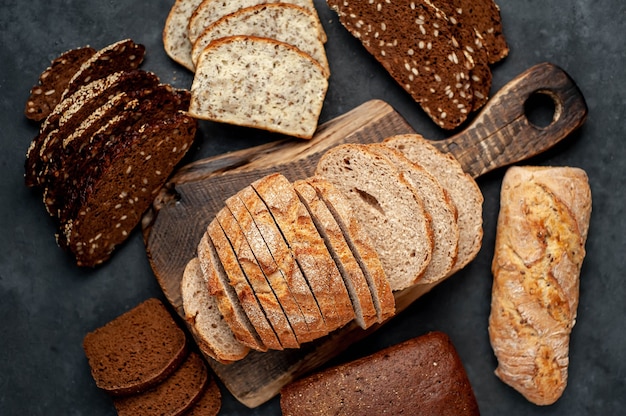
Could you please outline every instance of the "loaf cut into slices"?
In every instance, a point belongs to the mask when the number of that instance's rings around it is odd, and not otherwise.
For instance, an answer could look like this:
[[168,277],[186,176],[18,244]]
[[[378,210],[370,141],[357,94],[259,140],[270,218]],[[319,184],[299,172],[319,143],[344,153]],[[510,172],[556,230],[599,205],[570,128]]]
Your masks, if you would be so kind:
[[432,257],[419,283],[435,283],[446,277],[455,263],[458,251],[459,234],[456,209],[452,203],[447,193],[436,179],[422,167],[410,161],[400,152],[382,144],[373,144],[368,146],[369,150],[386,157],[399,169],[406,173],[407,178],[413,186],[424,203],[424,208],[430,217],[434,240]]
[[205,48],[200,56],[191,89],[192,95],[189,113],[196,118],[257,128],[302,138],[311,139],[315,131],[328,86],[324,69],[314,59],[293,46],[272,39],[247,36],[232,36],[214,41]]
[[198,257],[194,257],[188,263],[185,268],[181,282],[181,293],[185,319],[198,346],[203,353],[219,362],[226,364],[242,359],[248,354],[249,348],[240,343],[235,337],[230,327],[224,319],[219,309],[216,297],[209,294],[207,279],[204,278]]
[[367,230],[379,256],[392,289],[396,291],[404,289],[419,281],[431,259],[433,246],[433,236],[430,218],[424,209],[424,204],[403,172],[399,171],[387,158],[376,154],[369,150],[366,145],[346,144],[332,148],[322,156],[316,168],[315,174],[321,176],[334,184],[345,194],[356,216],[367,226]]
[[270,38],[287,43],[296,47],[311,56],[324,68],[328,78],[330,71],[316,16],[305,8],[291,4],[283,3],[270,3],[244,8],[225,16],[208,26],[196,40],[193,45],[192,52],[192,59],[195,64],[203,49],[212,41],[219,38],[237,35],[245,35]]
[[176,0],[169,12],[166,20],[162,34],[162,38],[165,51],[169,57],[191,71],[195,71],[195,65],[191,58],[192,44],[188,36],[188,22],[196,8],[197,8],[203,0]]

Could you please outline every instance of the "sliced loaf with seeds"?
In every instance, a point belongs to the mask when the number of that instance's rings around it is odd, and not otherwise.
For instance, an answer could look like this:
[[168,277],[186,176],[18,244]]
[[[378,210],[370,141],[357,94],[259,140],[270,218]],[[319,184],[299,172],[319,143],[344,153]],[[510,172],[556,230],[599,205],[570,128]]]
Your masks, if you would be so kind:
[[219,362],[226,364],[242,359],[248,354],[249,348],[240,343],[235,337],[231,329],[224,319],[219,309],[216,297],[209,294],[207,282],[202,272],[199,259],[195,257],[186,264],[181,282],[181,293],[185,319],[198,346],[203,353]]
[[165,51],[170,58],[192,71],[195,71],[195,65],[191,58],[192,44],[189,39],[187,29],[189,20],[195,10],[203,0],[176,0],[171,8],[166,20],[162,34],[162,39]]
[[393,136],[385,140],[384,144],[399,150],[410,160],[421,165],[433,175],[449,193],[450,197],[457,208],[459,233],[459,240],[457,260],[450,273],[451,274],[465,267],[478,253],[481,247],[483,234],[482,225],[482,210],[483,196],[478,186],[472,177],[464,172],[458,161],[452,155],[442,153],[419,134]]
[[26,117],[35,121],[42,121],[48,116],[59,102],[63,93],[66,89],[70,80],[86,60],[96,53],[95,49],[86,45],[85,47],[69,50],[53,60],[50,65],[40,76],[37,84],[30,91],[30,95],[27,101],[24,112]]
[[356,215],[363,223],[368,224],[367,230],[379,256],[392,289],[398,291],[414,285],[423,275],[432,257],[433,243],[433,235],[430,217],[425,211],[423,202],[407,178],[405,173],[398,170],[389,159],[369,151],[367,145],[353,144],[346,144],[333,147],[321,157],[314,173],[331,182],[342,191],[349,201]]
[[249,36],[234,36],[219,39],[209,44],[200,55],[191,89],[192,95],[189,114],[197,118],[257,128],[302,138],[310,139],[315,132],[328,86],[328,81],[323,67],[311,57],[293,46],[272,39]]
[[237,35],[246,35],[270,38],[290,44],[298,48],[313,57],[324,69],[328,78],[330,71],[324,47],[319,29],[318,21],[313,13],[302,7],[285,3],[270,3],[244,8],[225,16],[208,26],[196,40],[193,45],[192,52],[192,59],[195,64],[203,49],[212,41],[219,38]]
[[280,173],[275,173],[254,181],[251,185],[266,205],[288,245],[310,286],[325,320],[327,327],[330,331],[341,327],[355,318],[355,313],[348,292],[338,269],[316,228],[306,208],[297,195],[291,182]]

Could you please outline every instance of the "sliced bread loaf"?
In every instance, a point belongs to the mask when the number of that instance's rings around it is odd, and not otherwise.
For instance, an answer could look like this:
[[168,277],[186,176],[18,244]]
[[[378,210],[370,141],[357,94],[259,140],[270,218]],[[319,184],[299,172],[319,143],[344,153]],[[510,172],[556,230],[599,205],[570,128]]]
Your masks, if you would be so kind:
[[205,48],[200,56],[191,89],[192,95],[189,114],[197,118],[263,129],[302,138],[311,139],[315,131],[328,86],[324,69],[312,58],[295,47],[272,39],[247,36],[232,36],[214,41]]
[[315,173],[331,182],[344,193],[357,217],[366,225],[368,233],[380,258],[393,291],[401,290],[415,284],[422,276],[431,259],[433,246],[433,236],[430,216],[425,212],[423,202],[407,179],[405,173],[401,172],[385,157],[368,150],[367,145],[353,144],[345,144],[330,149],[319,160]]
[[166,20],[162,34],[162,39],[165,51],[174,61],[182,65],[191,71],[195,71],[195,65],[191,58],[192,44],[188,36],[188,22],[196,8],[197,8],[203,0],[176,0],[172,6]]

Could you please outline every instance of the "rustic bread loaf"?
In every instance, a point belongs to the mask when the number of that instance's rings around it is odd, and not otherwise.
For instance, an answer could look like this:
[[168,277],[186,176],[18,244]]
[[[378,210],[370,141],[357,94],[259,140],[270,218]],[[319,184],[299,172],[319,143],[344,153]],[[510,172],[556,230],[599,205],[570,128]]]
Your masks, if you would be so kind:
[[287,385],[281,391],[280,402],[282,414],[286,416],[344,414],[348,415],[399,414],[424,415],[480,415],[472,387],[456,350],[447,336],[439,332],[432,332],[387,348],[369,356],[324,370]]
[[518,391],[528,400],[538,405],[550,405],[558,400],[567,385],[568,368],[569,338],[576,319],[579,294],[579,276],[585,253],[585,242],[591,210],[591,194],[586,174],[582,169],[566,167],[510,167],[503,180],[492,271],[494,276],[489,327],[490,341],[499,364],[495,372],[500,379]]
[[319,160],[315,173],[331,182],[345,194],[355,214],[364,224],[380,258],[391,287],[394,291],[405,289],[419,281],[431,259],[433,244],[433,235],[430,216],[425,212],[423,202],[407,179],[405,173],[399,171],[388,158],[376,154],[369,150],[367,145],[353,144],[345,144],[330,149]]
[[258,128],[302,138],[310,139],[315,131],[328,86],[328,81],[323,68],[312,58],[295,47],[272,39],[247,36],[232,36],[214,41],[205,48],[200,56],[191,89],[192,95],[189,114],[197,118]]
[[207,282],[202,272],[199,259],[195,257],[188,262],[185,268],[181,282],[181,295],[185,319],[198,346],[203,353],[219,362],[225,364],[242,359],[248,354],[249,348],[237,341],[231,329],[224,319],[219,309],[216,297],[210,295]]
[[196,8],[197,8],[203,0],[176,0],[172,6],[166,20],[162,34],[162,39],[165,51],[170,58],[193,72],[195,69],[195,65],[191,58],[192,44],[188,36],[188,22]]
[[70,80],[86,60],[96,53],[96,49],[86,46],[67,51],[52,61],[50,66],[40,75],[38,82],[30,91],[24,112],[25,116],[30,119],[36,121],[41,121],[47,117],[58,103]]
[[83,347],[90,366],[92,375],[98,387],[114,395],[134,394],[149,389],[162,381],[175,371],[187,354],[186,338],[185,334],[162,303],[156,297],[148,300],[84,336]]
[[384,141],[385,144],[400,151],[410,160],[421,165],[434,176],[449,193],[451,199],[457,209],[459,234],[458,255],[454,266],[450,272],[452,274],[466,266],[478,253],[481,247],[483,234],[482,225],[482,210],[483,196],[478,186],[471,176],[465,173],[457,160],[451,155],[442,153],[420,135],[400,135],[389,138]]
[[313,13],[302,7],[286,3],[273,3],[267,4],[263,3],[255,6],[244,8],[223,17],[206,27],[193,44],[192,53],[192,61],[196,63],[203,49],[212,41],[219,38],[237,35],[245,35],[270,38],[290,44],[308,54],[318,62],[324,69],[327,77],[331,75],[319,27],[319,21]]

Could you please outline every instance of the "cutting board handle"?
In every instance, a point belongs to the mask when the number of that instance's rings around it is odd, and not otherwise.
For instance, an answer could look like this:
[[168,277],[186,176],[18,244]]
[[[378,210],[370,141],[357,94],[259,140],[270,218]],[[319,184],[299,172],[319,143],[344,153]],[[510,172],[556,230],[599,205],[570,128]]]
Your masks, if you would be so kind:
[[[451,153],[459,160],[469,174],[476,177],[495,169],[518,162],[543,152],[567,136],[583,124],[587,115],[587,108],[583,95],[575,83],[565,71],[550,63],[542,63],[528,69],[507,84],[493,96],[469,126],[461,132],[445,140],[433,142],[440,150]],[[542,94],[552,99],[554,106],[554,114],[551,123],[546,126],[539,126],[532,123],[526,113],[526,102],[536,94]]]

